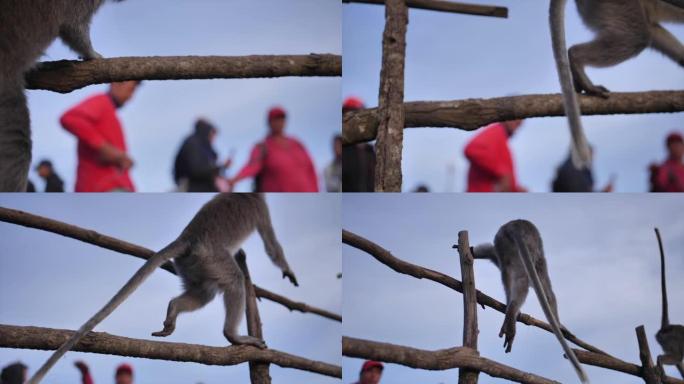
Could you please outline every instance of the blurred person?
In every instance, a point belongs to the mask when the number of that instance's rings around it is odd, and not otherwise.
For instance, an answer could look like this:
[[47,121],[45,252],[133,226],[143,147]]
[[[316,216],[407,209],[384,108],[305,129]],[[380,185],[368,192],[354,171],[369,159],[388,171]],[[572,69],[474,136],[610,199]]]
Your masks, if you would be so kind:
[[379,384],[383,371],[384,367],[382,363],[377,361],[372,361],[368,360],[363,363],[359,376],[359,381],[353,384]]
[[45,159],[40,161],[38,165],[36,166],[36,170],[39,175],[45,182],[45,188],[44,192],[64,192],[64,185],[63,181],[56,172],[53,167],[51,161]]
[[288,136],[284,133],[287,115],[285,110],[280,107],[273,107],[268,111],[267,120],[269,131],[267,136],[264,140],[253,147],[248,163],[243,167],[235,177],[229,180],[230,190],[238,182],[247,178],[254,178],[253,188],[254,192],[318,192],[318,182],[314,165],[305,147],[296,139]]
[[22,384],[26,382],[27,378],[27,371],[28,367],[21,362],[18,362],[5,366],[0,373],[0,384]]
[[[374,177],[376,158],[374,148],[371,144],[365,143],[360,143],[352,145],[344,146],[342,152],[342,188],[343,192],[374,192]],[[362,100],[356,97],[349,97],[344,101],[342,109],[343,115],[348,112],[363,109],[365,106]]]
[[334,159],[324,170],[324,178],[327,192],[342,192],[342,139],[341,135],[336,135],[333,140]]
[[673,132],[666,137],[666,145],[668,156],[666,160],[661,165],[653,164],[650,166],[651,178],[651,192],[684,192],[684,165],[683,161],[684,153],[684,139],[681,133]]
[[174,165],[174,181],[178,187],[178,191],[185,192],[218,192],[217,181],[224,169],[228,168],[231,163],[231,159],[226,160],[222,165],[217,165],[218,156],[212,145],[217,134],[217,130],[211,123],[204,119],[198,119],[195,124],[193,133],[184,140],[175,158]]
[[412,192],[421,193],[425,193],[430,192],[430,191],[427,185],[423,184],[420,184],[414,188]]
[[513,120],[491,124],[484,128],[471,139],[466,146],[464,152],[465,156],[470,162],[467,183],[467,192],[526,192],[526,189],[517,184],[513,159],[508,143],[509,140],[522,125],[523,120]]
[[[571,154],[569,154],[565,161],[556,169],[556,176],[552,183],[552,192],[595,192],[594,187],[594,183],[595,183],[592,169],[588,167],[578,168],[575,167],[572,161]],[[612,179],[600,192],[612,192],[614,187],[614,183]],[[593,147],[590,145],[590,151],[593,157]]]
[[[115,372],[115,384],[133,384],[133,369],[131,365],[125,363],[121,363],[117,368]],[[82,361],[78,361],[74,363],[74,364],[81,374],[82,384],[95,384],[90,373],[88,365]]]
[[37,192],[34,184],[29,178],[27,181],[27,185],[26,192],[31,193]]
[[135,188],[129,176],[129,170],[133,165],[133,161],[128,155],[122,126],[116,111],[128,102],[141,82],[135,81],[111,83],[108,92],[95,95],[88,98],[64,113],[60,120],[62,127],[78,138],[78,159],[77,174],[75,192],[134,192]]

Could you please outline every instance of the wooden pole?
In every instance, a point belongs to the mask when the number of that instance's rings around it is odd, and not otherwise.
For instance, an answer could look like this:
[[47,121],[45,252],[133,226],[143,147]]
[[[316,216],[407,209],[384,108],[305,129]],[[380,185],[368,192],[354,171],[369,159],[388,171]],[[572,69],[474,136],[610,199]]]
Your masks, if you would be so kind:
[[[458,249],[459,254],[463,287],[464,320],[463,331],[463,345],[475,351],[478,349],[478,339],[477,304],[477,296],[475,287],[474,266],[474,260],[470,251],[468,235],[468,231],[460,231],[458,234],[458,244],[454,246]],[[474,384],[478,383],[479,371],[461,368],[459,371],[459,384]]]

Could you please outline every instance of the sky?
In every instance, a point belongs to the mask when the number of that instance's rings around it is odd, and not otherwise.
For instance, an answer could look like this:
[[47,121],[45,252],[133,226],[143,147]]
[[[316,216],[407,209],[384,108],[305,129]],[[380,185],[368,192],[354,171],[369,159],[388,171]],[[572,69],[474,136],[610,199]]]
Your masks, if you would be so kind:
[[[333,158],[332,139],[340,130],[341,111],[340,77],[205,80],[146,81],[129,103],[119,110],[130,154],[135,162],[131,177],[140,192],[162,192],[173,190],[172,167],[174,157],[183,139],[192,132],[194,123],[198,117],[206,117],[220,129],[215,145],[221,161],[234,152],[234,165],[227,173],[234,176],[247,161],[251,148],[266,136],[266,114],[270,107],[281,104],[289,113],[287,133],[301,140],[309,151],[319,174]],[[93,18],[91,35],[95,49],[105,57],[138,56],[294,54],[324,53],[341,54],[341,4],[334,0],[269,0],[253,1],[243,0],[227,2],[218,0],[184,1],[177,0],[165,1],[163,7],[154,0],[137,0],[118,3],[106,2]],[[52,160],[58,173],[64,178],[67,190],[73,190],[76,170],[76,139],[61,128],[58,119],[66,110],[89,96],[107,90],[108,85],[94,85],[66,94],[37,90],[27,91],[32,122],[33,164],[45,157]],[[40,60],[47,61],[78,58],[58,39]],[[29,176],[39,189],[43,188],[42,181],[33,170]],[[237,185],[237,191],[251,190],[251,182],[245,181]]]
[[[0,237],[3,245],[0,260],[0,324],[76,329],[109,299],[142,264],[142,260],[50,233],[0,222]],[[274,228],[290,265],[297,276],[300,287],[294,287],[269,260],[257,235],[250,236],[244,245],[252,280],[255,284],[286,297],[341,314],[342,283],[336,276],[341,270],[340,230],[341,220],[340,201],[337,196],[324,194],[278,194],[267,196]],[[176,237],[203,203],[211,199],[209,194],[12,195],[0,193],[0,206],[23,210],[90,229],[152,249],[160,249]],[[222,333],[224,314],[222,300],[218,297],[201,310],[180,315],[175,333],[164,339],[152,337],[150,333],[161,329],[169,300],[181,293],[179,278],[159,269],[108,318],[94,330],[131,338],[218,346],[229,346]],[[80,383],[80,375],[72,363],[82,359],[89,364],[96,383],[112,383],[115,367],[124,362],[134,365],[136,382],[141,383],[202,383],[249,382],[248,364],[226,367],[75,352],[69,352],[50,372],[46,379],[49,383]],[[263,300],[258,303],[265,339],[269,348],[336,365],[341,365],[340,350],[341,323],[308,313],[293,312],[274,302]],[[46,360],[51,352],[0,348],[0,367],[19,360],[28,365],[31,374]],[[271,365],[270,374],[275,382],[336,383],[340,380],[307,372]],[[240,333],[247,334],[244,318],[240,326]]]
[[[658,247],[653,227],[660,228],[666,254],[671,322],[684,323],[684,306],[679,296],[684,290],[684,279],[678,278],[684,271],[684,200],[674,195],[621,194],[617,195],[513,195],[503,196],[432,194],[347,195],[343,199],[343,228],[375,242],[402,260],[445,273],[460,280],[459,254],[451,248],[460,230],[468,230],[471,245],[492,241],[499,227],[510,220],[524,218],[534,222],[542,236],[552,285],[558,301],[560,321],[578,337],[623,360],[639,365],[639,359],[635,328],[644,324],[653,358],[662,351],[654,336],[660,325],[660,269]],[[397,273],[360,250],[346,245],[342,249],[344,282],[343,335],[431,350],[462,346],[463,306],[462,295],[437,283]],[[579,382],[571,366],[564,358],[560,345],[551,333],[519,323],[511,354],[504,354],[503,341],[498,335],[504,316],[496,310],[478,308],[480,356],[565,383]],[[459,370],[427,371],[387,363],[381,383],[457,383]],[[498,269],[489,261],[477,260],[475,264],[475,287],[504,303],[505,297]],[[641,383],[639,378],[585,365],[592,383]],[[357,379],[362,359],[343,358],[343,382],[350,383]],[[530,293],[522,310],[539,319],[545,319],[534,293]],[[481,374],[480,384],[504,382]],[[677,377],[676,368],[668,367],[668,373]]]
[[[547,22],[548,2],[500,0],[474,0],[469,3],[506,6],[509,10],[509,19],[462,15],[413,9],[409,11],[405,73],[405,101],[451,100],[545,93],[558,93],[560,89],[553,61]],[[684,132],[684,113],[599,116],[583,117],[586,135],[595,148],[594,170],[597,189],[604,187],[613,175],[616,179],[615,190],[623,192],[646,192],[648,188],[648,164],[663,161],[666,155],[664,141],[670,131]],[[426,184],[434,191],[465,191],[468,163],[462,154],[465,144],[477,133],[450,129],[420,129],[405,130],[403,154],[403,191],[411,190],[420,184]],[[384,23],[384,8],[375,5],[345,4],[343,8],[343,96],[355,95],[364,99],[368,107],[376,107],[377,103],[381,57],[381,40]],[[528,119],[511,142],[519,183],[533,192],[548,192],[557,166],[566,158],[570,139],[565,117]],[[647,50],[636,58],[609,69],[588,69],[588,74],[594,83],[604,85],[612,91],[629,92],[656,90],[675,90],[684,88],[684,72],[680,66],[655,51]],[[569,0],[566,23],[568,46],[591,40],[592,34],[580,21],[573,2]],[[684,41],[684,27],[668,24],[667,28]]]

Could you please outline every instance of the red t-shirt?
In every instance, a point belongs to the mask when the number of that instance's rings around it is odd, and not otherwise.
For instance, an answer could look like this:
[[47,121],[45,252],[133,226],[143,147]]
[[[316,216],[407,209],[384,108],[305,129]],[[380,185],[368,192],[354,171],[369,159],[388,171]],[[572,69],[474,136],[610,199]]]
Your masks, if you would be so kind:
[[513,160],[508,144],[508,134],[502,123],[494,123],[484,128],[466,145],[464,153],[466,157],[470,162],[470,168],[468,174],[468,179],[467,192],[493,192],[496,183],[506,176],[509,176],[512,191],[520,191],[515,176]]
[[77,176],[75,192],[104,192],[119,189],[133,192],[135,189],[127,171],[123,171],[113,165],[104,163],[100,160],[99,151],[102,146],[107,143],[120,150],[126,152],[126,145],[123,131],[119,120],[116,114],[116,108],[110,96],[106,94],[99,94],[86,99],[63,114],[60,121],[64,129],[76,136],[78,140],[78,159]]
[[269,136],[262,142],[253,147],[248,164],[244,166],[235,178],[236,181],[260,175],[260,191],[265,192],[318,192],[318,185],[316,172],[312,161],[306,149],[300,142],[293,138],[284,136],[278,137]]
[[684,192],[684,164],[675,160],[669,159],[660,166],[658,170],[657,177],[658,189],[663,192]]

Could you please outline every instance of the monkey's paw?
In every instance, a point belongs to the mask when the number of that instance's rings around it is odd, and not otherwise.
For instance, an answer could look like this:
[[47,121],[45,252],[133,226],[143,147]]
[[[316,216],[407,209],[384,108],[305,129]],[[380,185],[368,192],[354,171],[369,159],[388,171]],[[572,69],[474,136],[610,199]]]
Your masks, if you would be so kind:
[[505,351],[507,353],[511,352],[512,348],[512,346],[515,336],[516,331],[515,329],[515,325],[514,323],[512,327],[506,327],[506,324],[504,324],[501,329],[499,335],[499,337],[503,337],[505,335],[504,345]]
[[261,349],[266,349],[267,346],[264,340],[255,337],[249,336],[236,336],[231,338],[230,342],[235,345],[249,345],[254,346]]
[[285,278],[287,277],[293,285],[298,286],[298,283],[296,278],[293,272],[286,270],[287,271],[283,271],[283,278]]
[[91,51],[82,56],[81,57],[82,60],[89,60],[102,59],[103,57],[102,55],[97,52],[93,50],[94,51]]
[[593,86],[587,87],[584,90],[587,95],[592,96],[600,97],[604,99],[610,98],[609,97],[610,91],[605,87],[600,85],[596,86],[592,85]]
[[162,331],[154,332],[151,334],[152,336],[161,337],[165,337],[171,335],[175,329],[175,327],[173,326],[169,326],[165,325],[163,330]]

